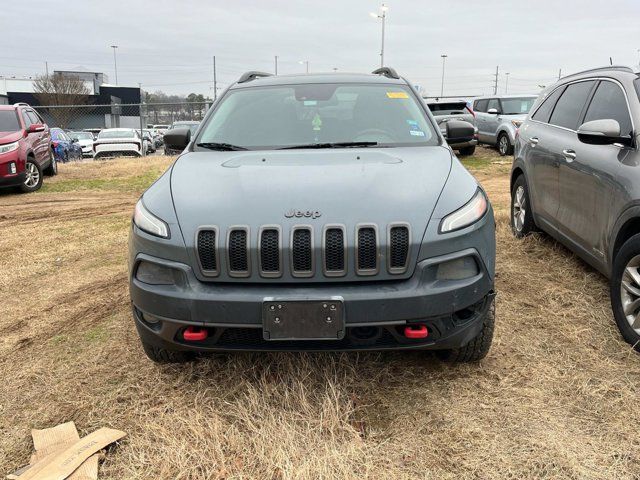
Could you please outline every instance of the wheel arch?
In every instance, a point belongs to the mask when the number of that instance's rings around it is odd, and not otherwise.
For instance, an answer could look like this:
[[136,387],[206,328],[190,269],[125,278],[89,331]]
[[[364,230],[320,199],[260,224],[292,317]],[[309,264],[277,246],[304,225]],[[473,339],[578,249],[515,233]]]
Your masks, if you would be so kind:
[[626,210],[616,223],[610,241],[609,248],[608,269],[610,271],[612,267],[614,258],[624,243],[633,236],[640,233],[640,205],[638,205]]

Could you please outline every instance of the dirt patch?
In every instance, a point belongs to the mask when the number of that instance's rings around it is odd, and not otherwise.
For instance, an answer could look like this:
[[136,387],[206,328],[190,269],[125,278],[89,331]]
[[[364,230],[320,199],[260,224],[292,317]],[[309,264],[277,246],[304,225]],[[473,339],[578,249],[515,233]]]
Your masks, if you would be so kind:
[[639,409],[640,359],[620,338],[610,312],[606,280],[553,241],[542,234],[517,242],[508,230],[509,168],[490,150],[482,148],[469,164],[492,198],[498,224],[497,324],[494,345],[487,359],[477,365],[448,366],[423,353],[319,354],[239,354],[214,356],[186,366],[160,367],[145,359],[130,318],[126,273],[126,244],[130,216],[139,193],[171,162],[164,157],[62,165],[51,186],[33,195],[0,194],[0,286],[4,299],[0,306],[0,369],[3,381],[0,397],[0,473],[6,473],[28,462],[31,448],[29,430],[74,420],[82,436],[103,425],[129,432],[128,440],[104,461],[100,478],[328,478],[496,478],[637,478],[640,467]]

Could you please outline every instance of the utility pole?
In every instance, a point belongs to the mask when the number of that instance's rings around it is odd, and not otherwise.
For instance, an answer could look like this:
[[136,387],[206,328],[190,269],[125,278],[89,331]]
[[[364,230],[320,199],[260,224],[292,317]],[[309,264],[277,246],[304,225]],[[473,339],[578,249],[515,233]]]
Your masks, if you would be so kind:
[[442,61],[442,72],[441,89],[441,93],[440,97],[443,97],[444,93],[444,89],[445,71],[445,63],[447,56],[448,55],[445,54],[441,55]]
[[217,100],[217,77],[216,62],[216,58],[214,55],[213,59],[214,77],[214,100]]
[[49,74],[48,63],[49,62],[45,61],[46,75],[47,79],[49,76]]
[[143,126],[142,103],[142,85],[143,84],[139,83],[139,120],[140,128],[141,146],[141,150],[142,156],[146,156],[146,151],[144,147],[144,137]]
[[498,89],[499,70],[499,66],[497,66],[496,69],[494,87],[494,95],[497,95]]
[[506,79],[505,90],[505,94],[509,93],[508,92],[509,77],[510,73],[508,72],[505,73]]
[[560,68],[559,71],[558,76],[558,80],[560,80],[562,76],[562,68]]
[[384,67],[384,56],[385,38],[385,34],[386,14],[388,10],[388,6],[383,3],[380,8],[379,13],[369,13],[373,18],[377,18],[381,19],[382,26],[381,37],[381,50],[380,54],[381,60],[381,67]]
[[114,60],[115,80],[115,84],[118,85],[117,63],[116,56],[116,49],[119,47],[116,45],[111,45],[111,47],[113,50]]
[[275,75],[278,75],[278,55],[275,55]]

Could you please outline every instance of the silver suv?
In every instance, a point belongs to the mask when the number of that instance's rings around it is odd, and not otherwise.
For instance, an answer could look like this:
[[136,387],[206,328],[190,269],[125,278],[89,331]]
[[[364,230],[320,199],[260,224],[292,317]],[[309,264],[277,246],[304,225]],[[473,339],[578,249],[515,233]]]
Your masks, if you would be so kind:
[[513,155],[513,147],[517,130],[527,116],[537,97],[533,95],[527,96],[519,95],[487,96],[474,99],[473,108],[475,115],[475,125],[478,130],[478,142],[496,146],[501,156]]
[[639,147],[640,103],[640,77],[627,67],[607,67],[592,70],[566,77],[542,93],[531,113],[519,129],[511,178],[511,221],[514,234],[520,238],[538,227],[553,236],[609,278],[612,307],[616,322],[625,340],[639,349],[640,341],[640,156]]

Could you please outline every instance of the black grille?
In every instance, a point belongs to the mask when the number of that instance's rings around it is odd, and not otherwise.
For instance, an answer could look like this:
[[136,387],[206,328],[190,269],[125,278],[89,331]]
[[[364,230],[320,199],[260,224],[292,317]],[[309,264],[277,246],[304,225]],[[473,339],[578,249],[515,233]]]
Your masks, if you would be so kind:
[[247,233],[245,230],[234,230],[230,232],[228,249],[229,265],[230,272],[248,272]]
[[403,226],[398,226],[390,228],[390,233],[389,246],[390,252],[389,266],[393,269],[404,269],[406,266],[409,249],[409,231],[407,227]]
[[312,258],[311,231],[308,229],[295,229],[293,234],[291,250],[293,270],[296,273],[308,273],[312,271]]
[[260,255],[261,271],[267,273],[278,273],[280,270],[280,257],[279,234],[278,229],[264,229],[262,232],[260,242]]
[[328,228],[325,233],[325,270],[328,272],[340,272],[345,270],[345,262],[344,233],[342,229],[338,228]]
[[217,271],[216,238],[216,230],[203,230],[198,233],[197,246],[200,264],[201,264],[203,271]]
[[377,270],[377,242],[375,229],[371,227],[363,227],[358,230],[358,243],[357,266],[358,270]]

